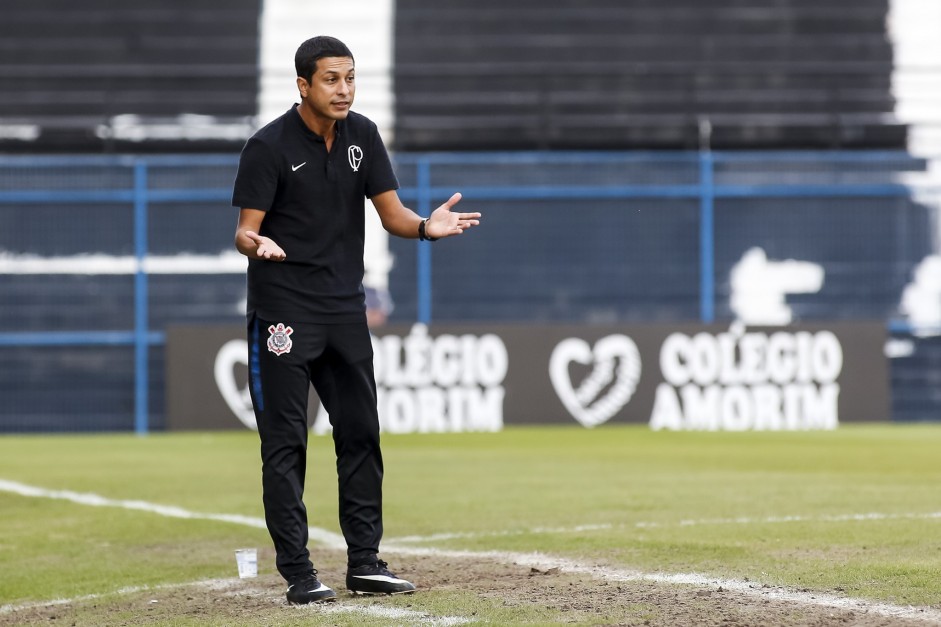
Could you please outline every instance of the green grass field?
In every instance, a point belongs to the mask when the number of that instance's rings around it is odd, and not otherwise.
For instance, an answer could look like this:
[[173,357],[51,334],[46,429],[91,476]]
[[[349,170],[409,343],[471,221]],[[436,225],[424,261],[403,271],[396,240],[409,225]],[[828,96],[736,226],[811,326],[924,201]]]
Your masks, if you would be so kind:
[[[385,436],[385,542],[446,552],[538,552],[579,563],[649,573],[692,573],[907,606],[941,608],[941,426],[845,426],[834,432],[764,433],[655,433],[641,427],[565,428],[512,428],[496,434]],[[275,574],[268,533],[261,528],[215,520],[173,518],[145,511],[16,494],[0,488],[0,606],[11,608],[54,599],[101,595],[96,607],[122,589],[235,577],[234,548],[261,547],[260,576]],[[257,434],[246,432],[183,435],[0,436],[0,481],[182,508],[194,512],[262,517]],[[483,622],[552,623],[545,607],[507,609],[473,594],[430,590],[406,598],[409,609],[474,617]],[[307,501],[311,525],[336,533],[336,481],[331,440],[311,437]],[[357,620],[330,617],[328,624],[363,624]],[[395,567],[394,550],[385,556]]]

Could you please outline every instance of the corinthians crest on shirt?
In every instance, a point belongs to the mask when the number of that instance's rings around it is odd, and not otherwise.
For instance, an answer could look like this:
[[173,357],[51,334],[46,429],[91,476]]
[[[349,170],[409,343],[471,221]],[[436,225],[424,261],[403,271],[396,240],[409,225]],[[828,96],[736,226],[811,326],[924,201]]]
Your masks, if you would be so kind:
[[278,355],[289,353],[292,347],[292,342],[290,335],[294,332],[291,326],[285,326],[282,322],[275,325],[270,325],[268,328],[270,335],[267,341],[268,350]]

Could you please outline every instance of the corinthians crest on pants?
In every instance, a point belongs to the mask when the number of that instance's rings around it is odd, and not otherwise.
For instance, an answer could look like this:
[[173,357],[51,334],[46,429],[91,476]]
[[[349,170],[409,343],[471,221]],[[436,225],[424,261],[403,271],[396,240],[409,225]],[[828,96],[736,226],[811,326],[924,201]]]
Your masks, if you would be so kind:
[[270,325],[268,328],[270,335],[267,341],[268,350],[278,355],[289,353],[292,347],[292,342],[290,335],[294,332],[291,326],[285,326],[282,322],[275,325]]

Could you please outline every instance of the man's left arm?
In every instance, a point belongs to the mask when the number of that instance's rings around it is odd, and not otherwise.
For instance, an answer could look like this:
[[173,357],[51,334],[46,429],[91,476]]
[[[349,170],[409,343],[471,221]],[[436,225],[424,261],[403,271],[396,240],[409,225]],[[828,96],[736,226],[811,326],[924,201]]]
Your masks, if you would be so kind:
[[426,238],[437,239],[462,234],[466,229],[479,225],[480,212],[461,213],[450,210],[461,200],[461,193],[455,193],[444,203],[434,210],[427,221],[412,210],[404,206],[394,189],[376,195],[371,198],[385,230],[394,235],[405,238],[419,238],[421,223],[425,222],[423,231]]

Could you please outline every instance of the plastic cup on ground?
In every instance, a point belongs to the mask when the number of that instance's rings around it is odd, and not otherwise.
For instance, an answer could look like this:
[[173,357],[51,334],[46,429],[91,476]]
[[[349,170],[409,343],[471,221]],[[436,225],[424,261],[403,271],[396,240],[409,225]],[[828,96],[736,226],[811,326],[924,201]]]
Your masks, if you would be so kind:
[[239,549],[235,551],[239,576],[241,578],[252,578],[257,576],[257,551],[253,548],[247,548],[245,549]]

